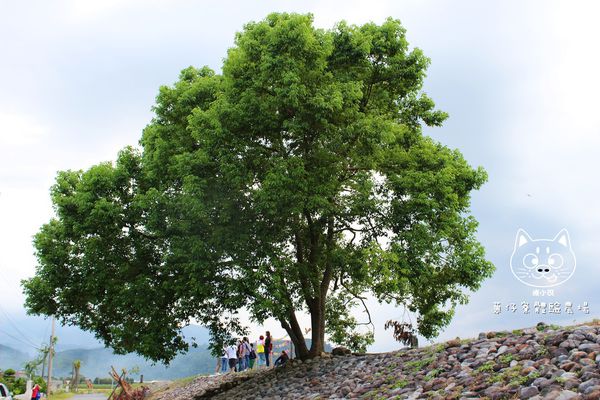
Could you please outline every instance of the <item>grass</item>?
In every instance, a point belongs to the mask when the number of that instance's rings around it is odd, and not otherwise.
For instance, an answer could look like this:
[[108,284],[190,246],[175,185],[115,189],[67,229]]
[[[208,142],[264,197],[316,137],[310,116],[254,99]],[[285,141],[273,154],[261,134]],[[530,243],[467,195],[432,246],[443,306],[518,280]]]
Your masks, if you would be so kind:
[[392,385],[392,389],[399,389],[403,388],[409,384],[408,380],[402,379],[400,380],[399,380]]
[[514,355],[509,353],[510,354],[504,354],[499,357],[500,362],[502,363],[509,364],[515,359]]
[[549,355],[549,351],[548,350],[545,346],[542,346],[537,350],[536,355],[538,358],[543,357]]
[[554,378],[557,383],[562,384],[566,382],[566,378],[561,377],[559,376]]
[[424,358],[420,360],[416,360],[407,362],[405,364],[406,367],[414,372],[416,372],[423,369],[431,364],[431,363],[435,361],[436,357],[432,356],[430,357]]
[[492,372],[495,364],[493,361],[489,361],[487,362],[476,369],[477,372]]
[[434,354],[435,353],[439,353],[443,351],[446,347],[444,343],[440,343],[442,344],[437,344],[436,346],[432,348]]
[[70,398],[74,396],[75,394],[74,392],[70,392],[58,391],[60,392],[52,393],[50,396],[50,400],[65,400]]
[[539,372],[535,371],[528,375],[523,376],[521,373],[522,369],[521,366],[517,366],[505,369],[501,372],[497,374],[492,375],[488,380],[489,384],[499,382],[516,386],[520,386],[524,385],[529,382],[532,381],[540,376]]
[[440,369],[434,369],[427,373],[424,379],[425,381],[429,381],[437,377],[442,370]]

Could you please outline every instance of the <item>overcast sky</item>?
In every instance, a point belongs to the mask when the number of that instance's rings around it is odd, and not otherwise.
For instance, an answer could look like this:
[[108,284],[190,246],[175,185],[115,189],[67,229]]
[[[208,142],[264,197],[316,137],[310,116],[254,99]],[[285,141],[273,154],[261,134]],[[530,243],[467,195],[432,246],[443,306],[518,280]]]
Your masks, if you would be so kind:
[[[471,304],[458,309],[456,317],[439,339],[476,336],[479,331],[530,326],[541,320],[560,323],[589,320],[599,315],[598,270],[600,230],[599,183],[600,160],[598,156],[600,119],[597,96],[600,91],[600,57],[597,49],[600,27],[596,21],[600,6],[597,2],[509,1],[484,2],[480,1],[238,1],[1,1],[0,11],[0,344],[18,333],[5,319],[6,314],[18,324],[24,317],[20,280],[33,275],[35,266],[31,237],[53,215],[48,191],[58,170],[87,168],[96,163],[114,159],[120,148],[137,143],[152,115],[150,110],[160,85],[173,83],[183,67],[207,65],[218,71],[235,34],[247,21],[263,19],[271,11],[313,12],[317,26],[328,28],[341,19],[357,24],[372,21],[381,23],[388,15],[403,21],[410,45],[421,48],[432,61],[424,89],[450,117],[443,127],[426,132],[448,146],[460,149],[472,165],[486,168],[490,181],[473,196],[472,213],[480,221],[479,237],[498,270],[471,298]],[[563,228],[568,228],[578,267],[572,279],[554,289],[554,297],[534,297],[532,290],[515,279],[508,266],[518,228],[525,228],[533,238],[551,238]],[[591,314],[525,315],[520,312],[493,314],[493,302],[505,304],[540,301],[589,303]],[[382,325],[389,318],[402,318],[402,310],[382,306],[375,314],[377,343],[371,349],[377,352],[397,347]],[[30,340],[39,343],[45,335],[43,329],[26,332]],[[268,324],[278,338],[284,334],[275,322]]]

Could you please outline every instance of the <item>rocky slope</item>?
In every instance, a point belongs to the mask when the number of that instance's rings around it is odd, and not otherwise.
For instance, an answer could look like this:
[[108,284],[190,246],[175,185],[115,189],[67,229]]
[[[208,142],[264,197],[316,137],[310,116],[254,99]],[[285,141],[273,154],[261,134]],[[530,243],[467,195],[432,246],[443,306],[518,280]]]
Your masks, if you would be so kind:
[[600,399],[600,324],[591,323],[568,328],[550,327],[541,324],[533,328],[508,332],[492,332],[480,334],[478,339],[464,340],[457,339],[428,347],[380,354],[333,356],[329,354],[307,362],[293,361],[288,366],[274,370],[254,371],[215,377],[199,377],[184,387],[155,395],[156,400],[176,400],[209,398],[218,399],[318,399],[341,398],[380,399],[553,399]]

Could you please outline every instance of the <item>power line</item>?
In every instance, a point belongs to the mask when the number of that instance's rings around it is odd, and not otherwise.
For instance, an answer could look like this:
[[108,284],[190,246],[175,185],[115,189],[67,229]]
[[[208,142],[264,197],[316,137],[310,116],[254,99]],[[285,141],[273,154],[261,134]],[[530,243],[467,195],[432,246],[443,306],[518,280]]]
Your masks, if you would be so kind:
[[[2,306],[1,302],[0,305],[0,310],[4,315],[9,323],[19,335],[20,335],[31,345],[35,347],[36,346],[32,340],[19,329],[17,325],[12,319]],[[0,272],[0,277],[8,287],[9,286],[8,281],[2,272]]]
[[9,315],[3,308],[1,304],[0,305],[0,310],[4,315],[9,323],[15,330],[25,341],[29,342],[30,345],[35,347],[36,346],[33,341],[28,338],[18,327],[16,323],[11,319]]
[[[50,328],[52,321],[51,323],[51,318],[50,320],[49,318],[48,323],[44,331],[42,338],[45,338],[47,335],[48,331]],[[45,339],[42,339],[42,347],[45,343]]]
[[36,346],[26,342],[15,336],[14,336],[7,332],[3,330],[0,330],[0,333],[3,333],[9,337],[27,346],[33,347],[33,348],[37,350],[42,350]]

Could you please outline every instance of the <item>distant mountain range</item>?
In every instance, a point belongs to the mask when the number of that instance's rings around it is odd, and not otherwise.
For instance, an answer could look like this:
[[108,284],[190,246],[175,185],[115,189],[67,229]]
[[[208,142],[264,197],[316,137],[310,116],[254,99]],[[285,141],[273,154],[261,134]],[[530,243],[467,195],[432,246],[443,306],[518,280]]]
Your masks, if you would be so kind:
[[[206,344],[209,338],[207,328],[195,325],[191,325],[183,329],[183,336],[191,342],[193,337],[196,343],[205,343],[197,348],[191,348],[188,353],[180,355],[174,359],[169,367],[159,364],[154,364],[135,354],[115,355],[110,348],[106,348],[91,334],[71,326],[58,326],[56,330],[57,341],[55,362],[53,363],[54,375],[58,377],[66,377],[71,376],[72,362],[77,359],[81,360],[81,374],[92,379],[96,377],[108,377],[111,365],[117,369],[138,367],[145,380],[155,380],[172,379],[215,371],[216,360],[211,356]],[[12,368],[16,370],[22,369],[25,363],[36,357],[37,351],[32,344],[43,341],[50,333],[48,321],[41,318],[29,317],[18,321],[13,326],[18,326],[18,332],[14,332],[11,336],[0,336],[0,369]],[[26,331],[27,336],[18,334]],[[47,338],[44,343],[49,343]]]
[[[170,380],[200,374],[209,374],[215,371],[217,360],[210,353],[206,345],[201,345],[196,348],[191,348],[187,353],[178,355],[168,367],[162,364],[153,364],[137,354],[117,355],[113,353],[112,349],[100,347],[88,349],[81,348],[62,350],[58,346],[53,365],[53,377],[70,377],[72,373],[72,365],[74,360],[81,360],[80,374],[88,378],[107,377],[112,365],[118,371],[124,368],[130,370],[137,367],[140,372],[132,376],[137,382],[142,374],[145,381],[154,380]],[[0,369],[12,368],[19,371],[27,361],[31,360],[33,356],[8,346],[0,345]],[[198,340],[207,339],[206,329],[198,326],[192,326],[184,328],[184,335],[188,338],[194,337]],[[289,350],[289,342],[278,341],[274,342],[274,352],[278,353],[283,349]],[[326,350],[330,350],[330,346],[326,345]]]
[[0,344],[0,369],[4,370],[8,368],[19,369],[28,361],[32,358],[26,353],[4,345]]
[[[34,356],[37,352],[33,345],[39,348],[42,343],[47,344],[51,333],[50,326],[50,320],[42,317],[22,315],[18,315],[8,319],[0,318],[0,344],[11,347]],[[75,326],[61,326],[57,324],[56,329],[56,335],[58,338],[57,347],[57,351],[62,351],[72,349],[94,349],[100,347],[104,347],[104,344],[94,337],[92,333],[84,331]],[[208,330],[198,325],[191,325],[183,329],[184,336],[188,339],[195,338],[196,343],[207,343],[209,338]]]
[[[140,374],[144,375],[144,380],[163,380],[180,378],[192,375],[210,373],[214,371],[216,365],[216,361],[205,347],[191,348],[188,353],[180,355],[174,359],[169,367],[159,364],[154,364],[135,354],[115,355],[109,348],[83,349],[74,349],[57,352],[53,364],[53,376],[60,377],[70,377],[72,373],[72,364],[74,360],[81,360],[80,374],[88,378],[107,377],[112,365],[119,373],[122,368],[129,370],[135,367],[139,368],[140,372],[132,377],[137,380]],[[27,354],[6,346],[0,345],[0,369],[12,368],[17,370],[22,369],[23,365],[32,358]]]

